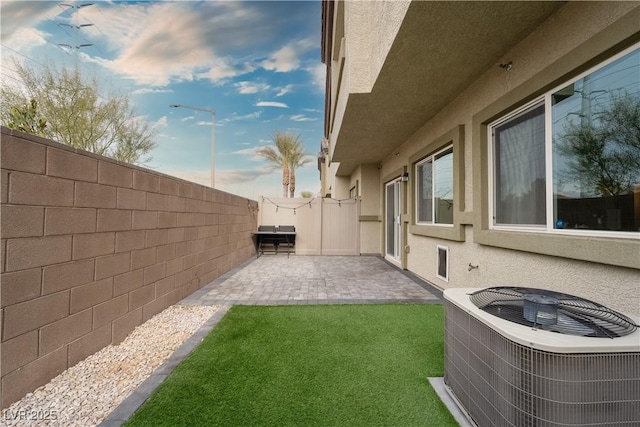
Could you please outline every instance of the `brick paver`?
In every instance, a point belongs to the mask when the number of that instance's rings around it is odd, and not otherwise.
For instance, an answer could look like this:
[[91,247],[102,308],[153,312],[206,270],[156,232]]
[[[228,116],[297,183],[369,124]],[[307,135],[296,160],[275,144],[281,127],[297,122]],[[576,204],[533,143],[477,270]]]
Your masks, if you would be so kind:
[[240,266],[181,301],[182,304],[201,305],[231,305],[235,304],[250,305],[321,304],[370,303],[417,303],[421,302],[434,303],[440,302],[441,292],[407,272],[397,269],[379,257],[373,256],[289,256],[270,255],[251,260]]

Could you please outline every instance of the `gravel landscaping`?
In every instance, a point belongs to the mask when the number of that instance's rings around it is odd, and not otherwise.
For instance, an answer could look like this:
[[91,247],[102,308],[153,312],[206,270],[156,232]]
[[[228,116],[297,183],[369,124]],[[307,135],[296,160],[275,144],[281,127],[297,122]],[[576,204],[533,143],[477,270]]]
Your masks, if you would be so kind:
[[82,426],[97,425],[106,417],[150,375],[184,342],[192,335],[219,309],[215,306],[195,306],[173,305],[138,327],[119,345],[110,345],[60,374],[45,385],[28,394],[24,398],[2,411],[1,425],[9,426],[37,425],[58,426]]

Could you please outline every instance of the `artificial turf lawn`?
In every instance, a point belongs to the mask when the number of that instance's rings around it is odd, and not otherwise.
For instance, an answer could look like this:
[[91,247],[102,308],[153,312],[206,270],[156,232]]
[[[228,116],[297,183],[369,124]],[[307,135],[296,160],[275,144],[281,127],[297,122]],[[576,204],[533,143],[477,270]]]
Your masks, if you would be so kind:
[[206,338],[178,367],[126,424],[130,426],[377,426],[444,426],[457,424],[428,383],[428,377],[443,377],[443,307],[439,305],[416,304],[408,305],[234,306]]

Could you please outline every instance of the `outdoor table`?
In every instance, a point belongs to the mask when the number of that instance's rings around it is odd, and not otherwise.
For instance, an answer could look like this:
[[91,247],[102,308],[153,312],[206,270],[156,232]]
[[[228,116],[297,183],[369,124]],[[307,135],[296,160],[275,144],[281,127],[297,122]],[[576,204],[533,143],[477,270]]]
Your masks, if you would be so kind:
[[278,252],[278,246],[281,244],[286,244],[287,248],[287,255],[289,258],[290,248],[295,246],[295,240],[296,232],[282,231],[255,231],[251,234],[256,237],[256,244],[257,258],[265,252],[264,244],[273,244],[274,247],[273,252],[277,254]]

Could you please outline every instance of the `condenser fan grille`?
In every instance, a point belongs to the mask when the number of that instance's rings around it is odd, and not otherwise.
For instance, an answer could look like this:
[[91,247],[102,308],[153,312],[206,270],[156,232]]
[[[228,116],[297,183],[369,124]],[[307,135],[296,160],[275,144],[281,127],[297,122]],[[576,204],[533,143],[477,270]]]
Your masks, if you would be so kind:
[[470,299],[479,309],[503,319],[534,328],[570,335],[613,338],[627,335],[635,331],[637,326],[632,319],[620,313],[592,301],[566,294],[542,289],[518,287],[493,287],[470,293]]

